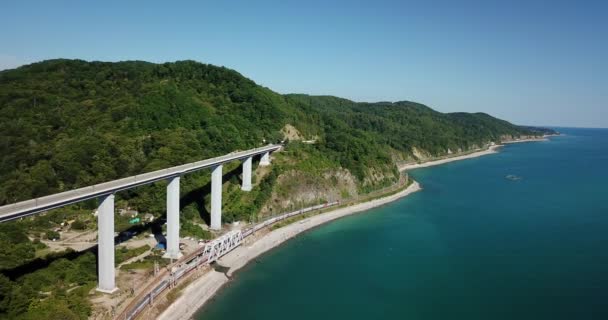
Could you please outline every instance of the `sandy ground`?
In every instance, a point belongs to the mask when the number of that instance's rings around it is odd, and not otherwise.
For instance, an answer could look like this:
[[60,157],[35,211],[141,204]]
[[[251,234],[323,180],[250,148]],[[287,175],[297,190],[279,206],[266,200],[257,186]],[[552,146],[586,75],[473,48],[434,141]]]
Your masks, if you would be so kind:
[[529,142],[533,142],[548,141],[549,139],[545,137],[541,138],[532,139],[514,140],[501,142],[504,144],[522,143]]
[[229,281],[226,275],[211,269],[210,271],[203,275],[188,286],[177,300],[168,307],[157,319],[175,320],[180,319],[190,319],[194,314],[206,301],[210,300],[221,287]]
[[[336,219],[376,207],[397,200],[421,189],[418,183],[414,182],[408,188],[393,195],[346,207],[310,217],[270,232],[250,245],[242,245],[220,259],[218,263],[223,266],[231,268],[226,274],[230,276],[256,257],[304,231]],[[163,320],[184,319],[190,319],[194,313],[220,289],[230,279],[225,275],[212,270],[195,281],[187,287],[178,299],[157,318]]]
[[497,153],[497,149],[503,145],[494,145],[485,150],[480,151],[460,156],[456,156],[438,160],[421,163],[407,164],[399,166],[399,170],[403,171],[439,165],[455,161],[463,160],[482,156]]
[[455,161],[463,160],[473,158],[490,154],[497,153],[497,149],[501,147],[505,144],[535,142],[548,141],[551,135],[546,135],[541,138],[535,138],[516,140],[508,141],[504,141],[499,145],[495,145],[491,146],[486,150],[471,153],[466,155],[450,157],[443,159],[421,163],[406,164],[399,166],[399,171],[405,171],[414,169],[427,167],[439,165]]
[[[275,230],[264,235],[258,240],[251,243],[242,245],[220,259],[218,263],[225,267],[229,267],[229,271],[225,274],[212,270],[197,279],[185,289],[178,299],[167,308],[157,319],[166,320],[182,320],[191,319],[195,312],[214,296],[217,291],[230,280],[229,277],[253,259],[267,251],[294,237],[304,231],[336,219],[363,211],[397,200],[421,189],[419,183],[415,182],[406,189],[396,194],[324,213],[310,217]],[[468,159],[496,153],[502,145],[494,145],[485,150],[480,151],[465,155],[452,157],[418,164],[408,164],[398,167],[402,171],[438,165],[450,162]],[[532,139],[513,141],[520,142],[543,141],[547,139]]]

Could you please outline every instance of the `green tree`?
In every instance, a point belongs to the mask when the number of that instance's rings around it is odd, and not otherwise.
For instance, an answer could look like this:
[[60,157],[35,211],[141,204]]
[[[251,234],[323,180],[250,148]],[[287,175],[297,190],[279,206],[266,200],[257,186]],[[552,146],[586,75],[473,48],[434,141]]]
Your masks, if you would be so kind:
[[47,239],[52,240],[56,240],[60,239],[60,234],[58,232],[51,230],[50,230],[46,232],[46,235]]

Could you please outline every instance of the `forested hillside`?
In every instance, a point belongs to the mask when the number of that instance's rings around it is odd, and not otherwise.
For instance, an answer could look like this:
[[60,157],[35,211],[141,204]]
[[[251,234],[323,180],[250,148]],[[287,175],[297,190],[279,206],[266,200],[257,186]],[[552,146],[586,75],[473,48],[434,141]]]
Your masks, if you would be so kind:
[[[75,60],[51,60],[0,72],[0,205],[63,191],[272,143],[285,142],[285,150],[278,154],[270,171],[259,171],[253,192],[242,192],[238,186],[238,163],[225,167],[224,221],[249,220],[296,205],[304,205],[329,198],[346,198],[387,186],[398,180],[397,161],[408,161],[478,148],[506,137],[548,133],[513,125],[485,114],[452,113],[444,114],[414,102],[378,103],[357,103],[342,98],[299,95],[281,95],[259,85],[230,69],[189,61],[160,64],[137,61],[112,63]],[[0,317],[35,319],[37,314],[50,308],[67,318],[85,318],[92,311],[84,298],[95,282],[94,256],[90,253],[69,260],[60,259],[33,273],[22,275],[19,268],[37,257],[43,259],[46,246],[41,241],[53,237],[47,231],[71,220],[70,229],[94,230],[96,221],[89,215],[96,203],[89,202],[53,211],[46,216],[0,225],[0,270],[9,276],[0,275]],[[204,237],[208,235],[199,226],[208,214],[208,172],[186,175],[182,180],[182,234]],[[117,207],[130,207],[162,217],[165,204],[163,183],[159,183],[118,194]],[[119,217],[116,224],[119,231],[129,226]],[[41,300],[41,292],[54,298]]]
[[3,137],[0,146],[0,176],[3,180],[0,192],[0,203],[7,203],[134,174],[215,156],[235,150],[258,146],[264,138],[275,141],[280,139],[278,132],[283,123],[296,120],[303,115],[270,90],[261,87],[234,71],[193,62],[182,62],[160,65],[142,62],[105,63],[70,60],[52,60],[0,73],[0,133]]
[[[475,147],[479,147],[491,141],[499,142],[504,135],[533,135],[530,131],[482,113],[457,113],[445,114],[437,112],[426,106],[417,103],[405,101],[393,103],[357,103],[342,98],[299,95],[287,95],[286,98],[308,114],[319,114],[321,127],[325,141],[324,147],[341,151],[344,163],[364,155],[366,151],[355,154],[358,150],[356,146],[361,139],[372,142],[385,152],[393,150],[403,153],[406,157],[412,155],[412,148],[422,149],[435,156],[445,154],[449,148],[455,151],[460,149],[465,150]],[[348,149],[348,143],[354,144]]]
[[319,138],[318,148],[334,154],[345,168],[351,169],[362,179],[368,165],[388,163],[387,155],[393,149],[410,156],[413,146],[434,154],[445,153],[448,148],[454,150],[494,140],[505,134],[531,134],[529,131],[483,114],[442,114],[422,105],[409,102],[385,103],[356,103],[340,98],[297,95],[282,96],[258,85],[233,70],[189,61],[161,64],[134,61],[117,63],[89,62],[77,60],[50,60],[15,69],[0,72],[0,180],[0,204],[4,204],[213,156],[239,149],[244,149],[282,140],[280,129],[287,124],[292,124],[305,136]]

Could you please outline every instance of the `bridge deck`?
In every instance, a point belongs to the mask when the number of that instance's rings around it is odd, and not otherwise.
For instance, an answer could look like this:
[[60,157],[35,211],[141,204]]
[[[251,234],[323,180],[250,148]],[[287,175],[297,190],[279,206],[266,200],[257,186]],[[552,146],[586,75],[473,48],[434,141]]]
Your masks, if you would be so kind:
[[0,222],[11,220],[56,208],[139,186],[166,179],[172,177],[212,167],[229,162],[243,159],[268,152],[273,152],[280,148],[280,145],[269,145],[264,147],[238,152],[232,153],[218,157],[195,162],[160,170],[102,183],[68,191],[11,204],[0,207]]

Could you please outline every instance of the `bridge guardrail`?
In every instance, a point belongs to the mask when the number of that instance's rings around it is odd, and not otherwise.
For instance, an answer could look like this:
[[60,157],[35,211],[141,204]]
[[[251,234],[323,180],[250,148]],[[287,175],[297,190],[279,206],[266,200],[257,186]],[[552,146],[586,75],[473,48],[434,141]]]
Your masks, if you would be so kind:
[[261,154],[265,152],[272,152],[281,148],[281,145],[270,145],[262,147],[230,154],[214,158],[208,159],[164,169],[123,178],[90,186],[84,187],[50,195],[6,205],[0,207],[0,222],[6,221],[34,214],[78,202],[124,190],[145,184],[156,182],[174,176],[192,172],[223,163]]

